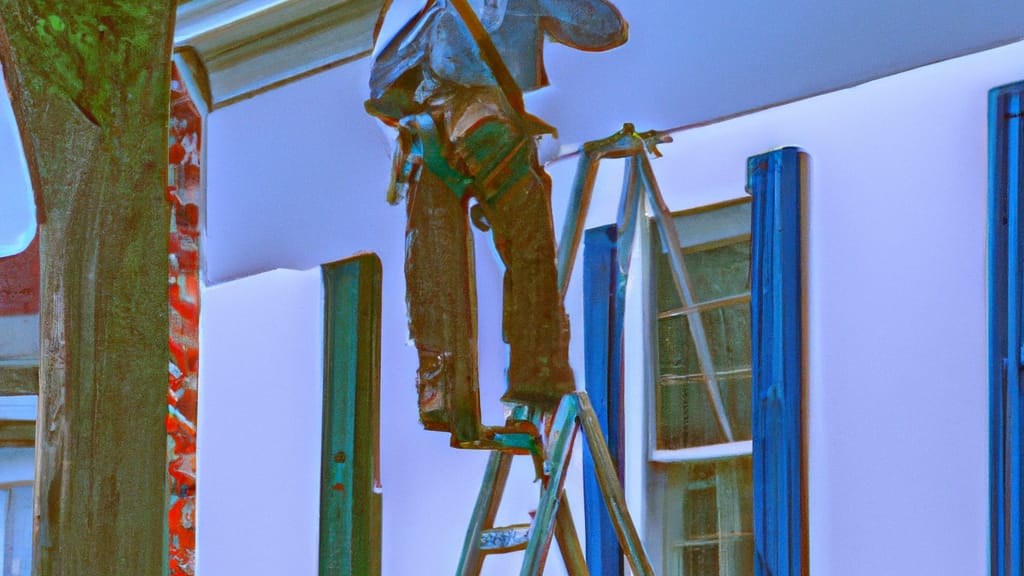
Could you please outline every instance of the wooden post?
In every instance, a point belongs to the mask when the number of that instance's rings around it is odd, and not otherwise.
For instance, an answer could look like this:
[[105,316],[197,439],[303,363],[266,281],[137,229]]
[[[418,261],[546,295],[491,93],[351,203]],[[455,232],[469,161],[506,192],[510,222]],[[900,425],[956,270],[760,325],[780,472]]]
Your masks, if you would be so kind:
[[160,575],[167,571],[165,503],[168,339],[167,126],[171,36],[176,2],[169,0],[124,0],[114,3],[85,0],[0,0],[0,56],[25,146],[42,219],[40,407],[36,440],[37,466],[35,568],[36,576],[97,574]]

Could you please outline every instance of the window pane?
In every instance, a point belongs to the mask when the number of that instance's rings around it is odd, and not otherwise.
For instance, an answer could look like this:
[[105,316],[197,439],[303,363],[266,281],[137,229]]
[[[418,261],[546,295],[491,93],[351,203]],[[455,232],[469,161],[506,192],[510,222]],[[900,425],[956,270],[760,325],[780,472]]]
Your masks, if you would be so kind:
[[707,544],[703,545],[687,546],[683,548],[683,563],[684,569],[683,573],[687,576],[719,576],[719,553],[717,544]]
[[[683,251],[683,260],[687,271],[694,297],[698,302],[702,302],[749,293],[750,281],[750,245],[749,238],[743,237],[712,244],[690,248]],[[682,303],[675,288],[673,275],[669,257],[660,245],[657,260],[657,304],[659,312],[680,308]]]
[[[723,407],[734,441],[751,439],[751,353],[749,296],[750,266],[749,212],[734,205],[675,218],[681,237],[691,224],[702,231],[703,244],[684,246],[684,264],[699,313],[684,314],[668,257],[655,233],[655,297],[658,315],[656,333],[658,349],[657,359],[655,446],[662,451],[723,443],[728,441],[721,431],[689,322],[700,320]],[[723,229],[723,235],[714,236],[710,222]]]
[[658,347],[659,374],[663,376],[682,376],[690,374],[700,374],[700,366],[695,346],[691,336],[688,320],[685,316],[675,316],[658,320]]
[[31,572],[32,524],[32,485],[12,487],[9,491],[10,497],[8,505],[4,560],[4,576],[28,576]]
[[751,366],[750,307],[748,300],[729,306],[703,311],[701,315],[716,371],[720,373],[743,371],[748,373]]
[[684,528],[685,538],[688,544],[705,540],[712,540],[717,538],[718,530],[717,493],[717,484],[715,480],[716,471],[713,463],[688,465],[684,498]]
[[703,377],[698,376],[691,378],[663,378],[657,388],[657,449],[673,449],[713,444],[722,442],[716,418],[710,407],[706,383]]
[[10,502],[10,491],[7,489],[0,489],[0,575],[5,576],[8,574],[6,568],[8,554],[7,553],[7,536],[8,514]]
[[[34,473],[34,448],[0,448],[0,576],[28,576],[31,572],[31,557],[33,510],[32,480]],[[7,416],[18,417],[20,409],[27,407],[34,409],[35,399],[8,397],[0,405],[4,407]]]
[[682,522],[667,519],[665,541],[672,551],[666,559],[666,573],[670,576],[752,576],[754,555],[752,529],[752,458],[748,455],[728,459],[700,462],[671,464],[668,476],[667,497],[681,500]]
[[[694,302],[692,308],[683,309],[667,253],[654,234],[654,303],[658,320],[656,326],[655,445],[658,450],[674,450],[728,443],[719,418],[727,421],[734,442],[752,439],[750,276],[749,203],[735,203],[678,216],[675,221],[682,242],[683,262]],[[752,458],[746,455],[712,460],[667,464],[663,522],[664,572],[671,576],[754,576]],[[711,398],[717,395],[725,415],[720,417]],[[710,382],[717,383],[717,389],[709,390]],[[700,322],[694,331],[689,322]],[[660,458],[685,457],[669,454]]]
[[735,440],[748,440],[752,438],[751,429],[752,410],[751,401],[751,359],[750,314],[749,301],[730,306],[707,311],[701,315],[714,364],[723,405],[729,420]]
[[751,400],[751,377],[749,372],[730,374],[719,374],[719,387],[724,408],[729,419],[735,440],[752,440],[751,415],[752,411]]
[[34,448],[0,448],[0,486],[0,490],[5,490],[12,484],[31,483],[34,476]]
[[[32,421],[36,419],[38,400],[38,395],[24,395],[20,396],[0,396],[0,420],[28,421]],[[38,325],[36,325],[36,331],[38,332]]]
[[752,534],[741,538],[727,539],[723,545],[723,558],[728,558],[729,566],[723,573],[730,576],[734,575],[739,576],[753,576],[754,572],[754,544]]
[[[720,443],[726,441],[719,433],[717,421],[710,403],[706,381],[701,371],[686,317],[678,316],[659,320],[659,379],[656,392],[657,402],[657,448],[662,449],[674,449]],[[734,440],[749,440],[751,436],[751,388],[749,322],[750,315],[748,305],[743,303],[701,314],[714,364],[721,397],[734,435]]]

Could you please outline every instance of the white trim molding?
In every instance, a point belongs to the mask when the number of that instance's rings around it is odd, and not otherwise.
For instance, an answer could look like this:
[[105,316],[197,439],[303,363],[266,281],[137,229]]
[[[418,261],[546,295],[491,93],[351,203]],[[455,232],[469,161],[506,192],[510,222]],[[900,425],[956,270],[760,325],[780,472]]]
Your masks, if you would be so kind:
[[383,0],[192,0],[179,4],[174,42],[176,52],[190,54],[187,60],[192,75],[205,86],[201,93],[210,100],[210,108],[215,109],[274,87],[369,54],[372,48],[372,34]]

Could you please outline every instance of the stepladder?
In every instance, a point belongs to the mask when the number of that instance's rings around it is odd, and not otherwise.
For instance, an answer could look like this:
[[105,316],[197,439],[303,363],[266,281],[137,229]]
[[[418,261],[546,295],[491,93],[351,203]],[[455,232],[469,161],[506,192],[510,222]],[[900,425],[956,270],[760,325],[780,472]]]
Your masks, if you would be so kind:
[[[625,496],[596,415],[585,391],[564,395],[555,412],[535,412],[525,409],[511,417],[522,424],[531,423],[536,433],[521,432],[495,440],[507,443],[507,448],[492,450],[467,533],[457,574],[461,576],[480,575],[486,555],[525,550],[520,576],[543,574],[552,539],[556,540],[570,576],[589,575],[564,488],[575,436],[582,431],[594,460],[594,470],[622,549],[635,576],[654,575],[626,505]],[[527,455],[532,458],[540,484],[540,498],[531,523],[499,527],[493,525],[515,455]]]
[[[625,495],[598,419],[585,391],[564,395],[556,409],[547,413],[528,407],[513,407],[505,427],[491,429],[488,442],[473,447],[492,449],[463,547],[457,576],[479,576],[487,555],[525,550],[520,576],[542,575],[552,540],[556,541],[569,575],[576,576],[589,574],[564,489],[572,447],[578,432],[582,431],[593,460],[593,472],[627,564],[634,576],[648,576],[654,573],[626,505]],[[592,196],[599,162],[606,158],[626,159],[626,166],[617,222],[619,266],[623,273],[628,271],[632,240],[641,220],[650,214],[668,250],[674,284],[682,302],[693,307],[692,287],[682,257],[676,230],[651,168],[649,155],[660,156],[656,145],[672,141],[666,134],[657,132],[637,133],[632,125],[624,124],[623,129],[608,138],[583,144],[558,249],[557,264],[560,295],[564,298]],[[493,526],[509,474],[513,456],[531,456],[540,486],[540,499],[531,523],[500,527]],[[691,336],[698,342],[706,342],[699,317],[690,319]],[[721,401],[712,393],[712,404],[721,411]]]

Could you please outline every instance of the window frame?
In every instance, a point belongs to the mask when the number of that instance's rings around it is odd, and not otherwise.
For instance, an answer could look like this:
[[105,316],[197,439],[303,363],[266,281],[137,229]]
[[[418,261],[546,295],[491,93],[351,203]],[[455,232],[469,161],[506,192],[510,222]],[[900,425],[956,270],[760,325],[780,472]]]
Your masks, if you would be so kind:
[[[747,159],[747,191],[752,197],[751,256],[751,294],[753,439],[749,443],[754,463],[754,538],[756,575],[795,576],[807,574],[806,438],[803,424],[805,363],[804,312],[804,195],[806,190],[808,155],[796,147],[784,147]],[[627,434],[638,427],[627,423],[636,407],[628,406],[622,411],[608,414],[607,434],[620,437],[630,453],[620,476],[636,485],[629,488],[631,506],[642,505],[635,512],[649,548],[653,537],[662,540],[661,532],[649,522],[645,510],[663,508],[664,482],[643,470],[660,462],[653,457],[655,409],[652,392],[654,381],[655,312],[651,310],[654,286],[651,277],[651,227],[639,226],[640,270],[644,349],[641,442],[630,441]],[[622,395],[622,389],[610,385],[606,374],[591,374],[595,354],[607,353],[609,345],[625,346],[610,339],[607,326],[622,322],[625,306],[636,306],[634,298],[627,298],[624,306],[613,310],[615,321],[585,325],[586,386],[589,394]],[[596,554],[618,549],[614,539],[609,540],[603,530],[591,533],[588,526],[587,557],[593,571]],[[724,446],[735,448],[736,442],[697,448],[675,456],[695,461],[731,455]],[[585,287],[587,305],[601,300],[600,287]],[[609,256],[585,258],[584,273],[589,275],[594,264]],[[770,392],[784,391],[781,396],[759,404],[760,395]],[[662,550],[647,550],[654,564],[662,565]],[[587,524],[591,522],[593,495],[586,494]],[[594,252],[615,250],[615,242],[593,247]],[[593,476],[592,464],[584,462],[584,481]],[[776,250],[783,256],[779,260],[769,258]],[[604,297],[613,299],[614,293],[604,292]],[[768,342],[761,350],[754,343]]]
[[[6,576],[8,567],[7,550],[11,545],[7,541],[13,520],[9,515],[14,499],[14,490],[22,488],[29,488],[28,496],[30,500],[34,497],[34,484],[33,480],[0,483],[0,532],[0,576]],[[31,528],[28,535],[29,547],[29,555],[33,554],[31,541],[33,537]],[[30,529],[32,524],[31,506],[28,511],[29,515],[27,520]],[[28,576],[23,568],[19,566],[19,573]],[[30,573],[32,569],[30,555],[28,569]]]
[[[35,439],[36,417],[38,409],[38,396],[34,394],[10,394],[0,390],[0,450],[13,449],[31,449],[33,461],[35,454]],[[0,575],[6,574],[7,564],[6,549],[8,545],[6,539],[11,520],[8,516],[13,495],[12,491],[17,488],[29,487],[34,499],[35,484],[33,467],[21,473],[16,472],[12,475],[0,479],[0,493],[6,493],[5,497],[0,499],[0,529],[3,533],[0,538]],[[30,543],[29,555],[34,554],[31,544],[32,534],[30,517],[28,538]],[[17,402],[27,398],[29,402]],[[36,402],[30,402],[32,397],[36,398]]]
[[[671,499],[666,497],[673,487],[681,488],[689,484],[685,475],[693,465],[725,460],[736,462],[753,453],[753,440],[737,440],[677,449],[659,449],[657,433],[658,407],[657,398],[659,355],[658,321],[661,315],[657,308],[658,288],[656,259],[661,240],[655,219],[651,218],[641,241],[641,253],[645,268],[642,279],[645,349],[645,370],[643,382],[645,405],[644,439],[646,452],[642,464],[645,469],[648,485],[654,488],[655,496],[644,503],[649,518],[647,542],[658,547],[656,554],[658,565],[670,573],[683,570],[671,555],[678,542],[668,540],[670,534],[683,534],[682,543],[686,543],[685,527],[682,516],[687,507],[683,496]],[[739,196],[734,198],[673,212],[669,216],[675,226],[678,219],[746,204],[753,210],[753,202],[749,196]],[[734,234],[708,242],[680,246],[683,256],[695,249],[723,242],[750,242],[752,256],[752,227],[748,226],[743,234]],[[721,560],[728,562],[728,554],[724,557],[719,553],[719,570],[728,569]],[[715,479],[716,502],[718,502],[720,485],[716,474]],[[696,302],[697,307],[702,307],[703,302]]]
[[[657,312],[652,312],[649,303],[657,301],[657,287],[654,278],[655,238],[658,233],[655,221],[651,219],[642,246],[644,265],[650,267],[643,277],[645,298],[644,313],[652,315],[645,321],[646,331],[650,344],[647,348],[647,356],[645,360],[651,369],[644,382],[645,392],[648,396],[646,404],[646,422],[647,462],[665,464],[708,461],[752,454],[752,440],[742,440],[675,449],[659,449],[657,445],[657,412],[656,391],[658,375],[654,367],[658,365],[659,357],[657,338],[659,316]],[[670,216],[673,222],[679,218],[745,204],[752,204],[751,197],[740,197],[674,212]],[[743,237],[752,242],[752,234],[748,233],[722,238],[729,243]],[[681,247],[684,252],[704,246],[706,242],[692,246]],[[718,307],[705,308],[706,302],[701,302],[696,306],[705,309],[715,309]],[[726,298],[731,301],[744,296],[740,294]],[[751,297],[749,292],[745,298],[749,302]]]

